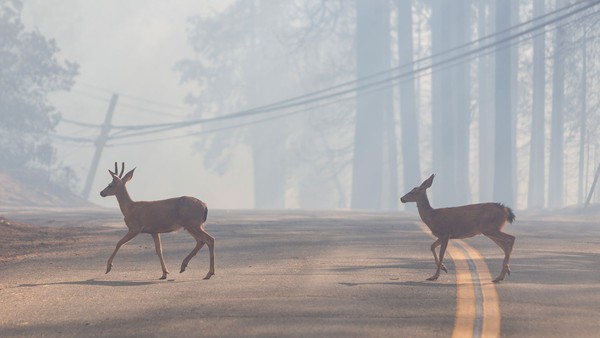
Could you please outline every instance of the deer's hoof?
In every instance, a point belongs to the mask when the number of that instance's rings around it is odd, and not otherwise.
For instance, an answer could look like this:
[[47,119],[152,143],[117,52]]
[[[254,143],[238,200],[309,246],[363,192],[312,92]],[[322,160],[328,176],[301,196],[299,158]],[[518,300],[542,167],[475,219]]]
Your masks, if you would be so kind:
[[505,275],[504,270],[499,276],[492,281],[494,283],[498,283],[504,280]]
[[508,266],[506,266],[501,273],[497,278],[492,281],[495,283],[499,283],[499,282],[504,280],[505,275],[511,276],[510,275],[510,270]]
[[186,270],[186,266],[184,265],[182,265],[180,271],[180,273],[182,273]]
[[448,271],[445,265],[443,263],[441,266],[441,270],[447,273],[448,273]]
[[214,273],[215,272],[209,272],[204,278],[204,280],[207,280],[211,278],[212,275],[213,277]]
[[110,272],[112,268],[112,264],[110,265],[109,266],[108,264],[107,269],[105,273],[106,274]]
[[167,277],[166,273],[165,275],[164,275],[158,279],[162,280],[165,280]]
[[426,279],[429,281],[435,281],[437,280],[439,276],[437,275],[435,275]]

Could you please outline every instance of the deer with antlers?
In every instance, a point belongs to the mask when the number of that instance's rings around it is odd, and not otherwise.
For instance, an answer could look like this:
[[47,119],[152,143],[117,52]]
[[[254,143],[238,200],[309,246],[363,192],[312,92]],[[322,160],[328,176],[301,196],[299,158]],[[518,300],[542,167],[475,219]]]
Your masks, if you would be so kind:
[[[435,274],[427,280],[437,280],[441,270],[448,272],[443,262],[444,255],[448,244],[449,239],[462,239],[472,237],[479,234],[485,235],[497,244],[504,252],[503,268],[499,276],[492,281],[497,283],[503,280],[506,274],[510,275],[509,261],[515,239],[515,237],[501,231],[504,225],[514,221],[515,216],[510,208],[499,203],[485,203],[437,209],[432,208],[427,197],[426,191],[432,184],[435,175],[432,175],[419,186],[413,189],[401,198],[401,203],[416,202],[419,214],[422,220],[428,227],[437,239],[431,246],[437,269]],[[441,245],[439,259],[436,253],[436,248]]]
[[160,234],[171,232],[184,228],[196,239],[196,247],[186,256],[181,265],[180,273],[184,272],[189,262],[206,243],[210,252],[210,269],[204,279],[208,279],[215,274],[214,265],[214,251],[215,239],[204,230],[204,223],[207,218],[208,209],[205,203],[193,197],[186,196],[156,201],[133,201],[127,192],[126,183],[132,179],[135,168],[123,176],[125,166],[123,162],[120,174],[115,161],[115,172],[109,171],[113,181],[99,194],[103,197],[115,195],[117,199],[126,224],[128,228],[128,232],[117,244],[107,263],[106,273],[111,272],[113,259],[120,247],[141,233],[151,234],[154,240],[156,252],[159,258],[162,270],[162,279],[166,279],[169,272],[166,267],[162,253]]

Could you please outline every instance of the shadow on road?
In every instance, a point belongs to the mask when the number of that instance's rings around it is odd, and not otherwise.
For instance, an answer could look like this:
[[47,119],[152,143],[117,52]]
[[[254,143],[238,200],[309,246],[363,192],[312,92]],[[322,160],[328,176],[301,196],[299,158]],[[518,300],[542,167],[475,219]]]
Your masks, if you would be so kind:
[[58,282],[52,283],[30,284],[20,284],[19,287],[35,287],[39,286],[60,285],[93,285],[100,286],[123,287],[146,286],[146,285],[161,284],[167,282],[175,282],[175,280],[159,281],[117,281],[103,280],[90,279],[82,281],[76,281]]
[[415,286],[438,287],[444,287],[448,288],[448,287],[452,288],[456,287],[456,284],[446,284],[433,282],[419,281],[405,281],[403,282],[382,282],[372,283],[374,282],[368,283],[356,283],[342,282],[338,283],[338,284],[350,287],[356,286],[367,285],[377,285],[398,286]]

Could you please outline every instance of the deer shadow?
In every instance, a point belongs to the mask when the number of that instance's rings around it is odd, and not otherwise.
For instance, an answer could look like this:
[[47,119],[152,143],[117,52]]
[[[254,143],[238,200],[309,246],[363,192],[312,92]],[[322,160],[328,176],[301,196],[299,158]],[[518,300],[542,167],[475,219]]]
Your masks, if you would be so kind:
[[457,284],[451,283],[448,284],[429,281],[392,281],[388,282],[369,282],[363,283],[341,282],[337,284],[349,287],[368,285],[374,285],[397,286],[414,286],[437,287],[435,288],[443,287],[447,288],[450,287],[454,288]]
[[175,282],[177,280],[171,279],[164,281],[127,281],[105,280],[87,279],[89,280],[77,281],[56,282],[50,283],[28,284],[19,284],[19,287],[36,287],[40,286],[61,285],[88,285],[97,286],[120,287],[129,287],[144,286],[158,284],[162,284],[168,282]]

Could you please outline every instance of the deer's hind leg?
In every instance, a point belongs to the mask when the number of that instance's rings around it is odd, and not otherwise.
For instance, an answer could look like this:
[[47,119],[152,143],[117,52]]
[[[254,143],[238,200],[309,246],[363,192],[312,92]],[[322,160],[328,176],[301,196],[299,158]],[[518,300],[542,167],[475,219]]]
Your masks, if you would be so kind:
[[210,255],[210,267],[208,272],[204,279],[208,279],[215,274],[214,264],[215,258],[214,247],[215,239],[211,236],[203,229],[202,223],[201,225],[188,227],[186,228],[191,235],[195,238],[197,242],[196,246],[184,260],[182,264],[180,273],[184,271],[192,257],[194,257],[201,248],[205,244],[209,247]]
[[509,263],[510,257],[514,243],[515,237],[509,234],[502,232],[498,230],[498,231],[490,233],[483,234],[493,241],[502,249],[505,254],[502,270],[500,274],[492,282],[497,283],[503,280],[507,274],[510,276],[510,272]]
[[204,230],[203,225],[198,226],[200,227],[194,229],[199,232],[199,234],[202,239],[207,245],[209,249],[210,255],[210,266],[209,271],[205,277],[204,279],[208,279],[215,274],[214,262],[215,260],[215,239]]
[[[431,250],[433,254],[435,260],[436,266],[440,265],[437,254],[436,253],[436,248],[441,245],[442,240],[438,238],[431,246]],[[448,271],[445,265],[442,263],[440,267],[444,272],[448,273]]]
[[168,271],[165,263],[164,260],[162,252],[162,247],[161,243],[160,236],[158,233],[154,233],[150,235],[152,235],[155,245],[155,249],[160,261],[162,272],[163,273],[161,278],[159,279],[166,279],[169,272]]
[[200,239],[191,231],[189,231],[196,241],[196,245],[192,251],[186,256],[181,265],[180,273],[183,273],[186,269],[190,260],[195,256],[204,245],[204,242]]

